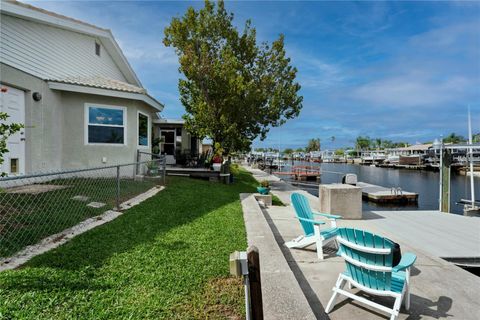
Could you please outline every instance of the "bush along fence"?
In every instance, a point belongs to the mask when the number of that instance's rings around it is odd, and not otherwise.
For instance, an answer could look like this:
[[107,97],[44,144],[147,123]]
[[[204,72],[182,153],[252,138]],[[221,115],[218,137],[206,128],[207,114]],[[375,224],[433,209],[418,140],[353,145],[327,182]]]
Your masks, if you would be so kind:
[[6,177],[0,178],[0,259],[11,256],[25,247],[34,244],[51,235],[58,233],[87,219],[101,214],[108,210],[119,210],[122,203],[156,186],[165,184],[165,157],[157,156],[149,159],[128,164],[29,175]]

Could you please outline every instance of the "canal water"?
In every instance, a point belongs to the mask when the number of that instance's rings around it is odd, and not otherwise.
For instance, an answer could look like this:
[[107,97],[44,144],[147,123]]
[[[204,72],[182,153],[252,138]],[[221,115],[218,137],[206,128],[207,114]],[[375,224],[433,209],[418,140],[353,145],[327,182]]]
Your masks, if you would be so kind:
[[[299,182],[298,187],[307,191],[318,197],[318,184],[340,183],[344,174],[349,173],[355,173],[358,177],[358,181],[374,184],[386,187],[399,187],[405,191],[415,192],[419,194],[418,204],[410,205],[377,204],[363,200],[363,210],[438,210],[439,188],[439,173],[435,172],[415,170],[383,168],[352,164],[330,163],[318,163],[296,162],[293,165],[309,165],[320,166],[322,171],[321,179],[317,182],[313,181]],[[470,199],[470,177],[456,174],[452,172],[451,181],[451,213],[463,214],[463,205],[454,204],[461,199]],[[480,177],[475,177],[475,182],[476,200],[480,199]],[[292,180],[287,176],[280,176],[280,178],[288,182],[293,183],[297,182]],[[286,166],[281,171],[291,171],[291,167]]]

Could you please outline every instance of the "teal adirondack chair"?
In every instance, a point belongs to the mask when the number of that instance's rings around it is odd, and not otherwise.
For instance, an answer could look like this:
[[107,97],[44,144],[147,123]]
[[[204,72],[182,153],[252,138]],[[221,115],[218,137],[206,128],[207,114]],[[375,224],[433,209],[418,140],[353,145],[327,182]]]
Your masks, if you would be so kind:
[[[319,259],[323,259],[323,246],[328,243],[336,240],[337,231],[336,220],[341,218],[341,216],[320,213],[312,211],[307,198],[303,195],[298,193],[293,193],[291,196],[291,202],[295,210],[298,221],[299,220],[304,232],[304,234],[291,241],[284,243],[289,248],[304,248],[313,244],[316,244],[317,250],[317,255]],[[330,228],[321,229],[320,226],[326,223],[320,220],[315,220],[314,216],[326,218],[330,221]]]
[[[414,263],[416,259],[415,255],[411,253],[404,253],[400,262],[397,266],[392,267],[392,260],[393,256],[392,252],[393,244],[390,240],[363,230],[347,228],[339,228],[338,233],[337,240],[340,246],[338,254],[344,258],[346,263],[346,270],[340,274],[333,290],[334,292],[326,308],[326,312],[329,313],[335,304],[335,300],[338,294],[341,294],[365,304],[383,311],[391,315],[391,320],[395,319],[398,315],[403,298],[405,298],[405,307],[407,311],[410,306],[410,268]],[[355,287],[363,291],[374,295],[385,296],[390,296],[396,299],[392,308],[390,308],[354,294],[343,289],[347,282],[350,288]]]

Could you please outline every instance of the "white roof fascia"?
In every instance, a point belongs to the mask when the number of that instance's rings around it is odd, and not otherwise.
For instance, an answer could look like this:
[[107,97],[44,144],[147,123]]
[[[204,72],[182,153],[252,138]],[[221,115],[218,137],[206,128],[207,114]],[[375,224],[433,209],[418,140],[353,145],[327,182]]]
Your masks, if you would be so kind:
[[5,1],[1,1],[1,12],[10,15],[60,28],[97,37],[101,40],[102,43],[110,54],[121,71],[129,82],[137,86],[142,87],[141,83],[125,57],[122,51],[115,40],[110,30],[99,28],[60,17],[53,16],[49,14],[24,7]]
[[180,119],[169,119],[161,118],[153,121],[156,124],[167,124],[178,125],[182,125],[186,122],[184,120]]
[[115,97],[135,100],[142,101],[156,109],[161,112],[163,110],[164,106],[159,102],[153,98],[146,94],[136,93],[114,90],[99,88],[92,87],[79,85],[68,84],[57,82],[49,81],[48,85],[50,89],[55,90],[74,92],[105,96]]

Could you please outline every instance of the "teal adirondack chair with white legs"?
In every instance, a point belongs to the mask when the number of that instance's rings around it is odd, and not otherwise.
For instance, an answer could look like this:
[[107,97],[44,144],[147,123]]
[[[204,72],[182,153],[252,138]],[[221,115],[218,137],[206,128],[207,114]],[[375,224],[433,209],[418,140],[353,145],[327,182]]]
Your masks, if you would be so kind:
[[[330,313],[335,304],[335,300],[338,294],[344,295],[350,298],[372,307],[379,309],[391,315],[391,320],[395,319],[398,315],[403,298],[405,302],[405,309],[409,311],[410,303],[410,268],[414,263],[416,259],[415,255],[411,253],[404,253],[398,266],[392,267],[392,262],[393,256],[392,249],[394,244],[390,240],[366,231],[348,228],[339,228],[337,239],[339,246],[338,254],[344,258],[346,263],[346,270],[340,274],[333,290],[334,292],[327,306],[325,312]],[[384,296],[390,296],[396,299],[392,308],[390,308],[354,294],[343,289],[346,283],[350,289],[354,287],[373,295]]]
[[[291,196],[291,202],[295,210],[297,219],[299,219],[301,225],[304,231],[304,234],[291,241],[284,243],[289,248],[304,248],[314,244],[316,244],[317,250],[317,255],[319,259],[323,259],[323,246],[328,243],[336,240],[337,232],[336,220],[341,218],[341,216],[320,213],[312,211],[308,199],[304,195],[297,193],[293,193]],[[315,219],[315,216],[322,217],[330,220],[330,227],[321,229],[320,227],[326,223]]]

